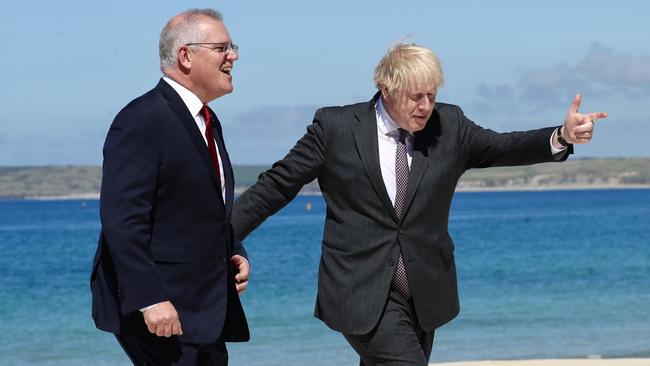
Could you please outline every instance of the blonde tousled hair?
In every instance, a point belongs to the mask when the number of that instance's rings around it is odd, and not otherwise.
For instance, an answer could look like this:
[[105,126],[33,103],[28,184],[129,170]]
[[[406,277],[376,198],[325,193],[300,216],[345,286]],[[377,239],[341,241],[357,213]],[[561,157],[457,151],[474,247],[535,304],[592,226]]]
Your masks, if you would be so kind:
[[428,86],[442,87],[444,83],[444,79],[441,64],[436,54],[428,48],[412,44],[398,43],[390,48],[376,67],[374,79],[376,85],[378,89],[387,91],[388,93],[393,94],[397,91],[404,91],[421,85]]

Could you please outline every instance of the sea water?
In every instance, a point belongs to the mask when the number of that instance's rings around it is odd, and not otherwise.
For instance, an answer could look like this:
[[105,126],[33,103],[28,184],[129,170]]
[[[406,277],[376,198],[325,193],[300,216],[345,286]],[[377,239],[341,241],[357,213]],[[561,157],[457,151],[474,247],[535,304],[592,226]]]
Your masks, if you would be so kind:
[[[571,191],[459,193],[454,198],[449,228],[455,243],[462,313],[453,321],[437,330],[431,361],[534,358],[650,356],[650,190],[577,190]],[[89,274],[99,231],[98,202],[76,200],[54,201],[0,200],[0,365],[130,365],[113,336],[95,329],[90,314]],[[299,196],[288,206],[266,222],[245,241],[252,268],[249,286],[242,299],[251,329],[251,342],[229,345],[231,365],[356,365],[359,359],[341,336],[313,317],[325,206],[321,196]]]

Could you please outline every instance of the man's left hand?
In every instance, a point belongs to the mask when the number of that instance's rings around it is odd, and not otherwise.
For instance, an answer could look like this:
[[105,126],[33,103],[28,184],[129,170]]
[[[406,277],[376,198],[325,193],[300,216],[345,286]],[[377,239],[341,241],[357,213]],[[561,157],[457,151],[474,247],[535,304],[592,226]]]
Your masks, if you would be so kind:
[[250,267],[249,262],[242,256],[238,255],[234,255],[231,259],[232,263],[237,269],[237,274],[235,275],[236,287],[238,294],[242,294],[246,290],[248,282]]
[[570,108],[567,114],[562,132],[562,137],[568,142],[572,144],[584,144],[590,142],[593,136],[593,132],[596,120],[607,118],[608,114],[605,112],[595,112],[583,114],[578,112],[581,101],[581,95],[576,95]]

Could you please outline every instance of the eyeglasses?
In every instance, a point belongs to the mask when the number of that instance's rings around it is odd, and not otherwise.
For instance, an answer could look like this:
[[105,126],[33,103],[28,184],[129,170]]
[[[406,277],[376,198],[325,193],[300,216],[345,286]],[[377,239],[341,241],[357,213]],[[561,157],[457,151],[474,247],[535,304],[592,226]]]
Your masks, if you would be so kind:
[[210,42],[194,42],[192,43],[186,43],[185,46],[197,46],[205,48],[227,55],[233,52],[238,52],[240,47],[236,44],[229,42],[222,42],[218,43]]

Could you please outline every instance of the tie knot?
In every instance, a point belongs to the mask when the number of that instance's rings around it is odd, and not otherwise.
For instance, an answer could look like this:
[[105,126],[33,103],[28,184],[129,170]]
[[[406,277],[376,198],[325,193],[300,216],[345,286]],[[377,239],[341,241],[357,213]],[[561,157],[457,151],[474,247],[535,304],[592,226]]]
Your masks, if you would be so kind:
[[406,139],[409,134],[409,132],[401,128],[398,129],[399,135],[399,142],[404,143],[405,143]]
[[202,116],[203,116],[206,123],[207,124],[211,122],[212,120],[211,112],[210,108],[206,105],[204,104],[200,112],[201,112]]

